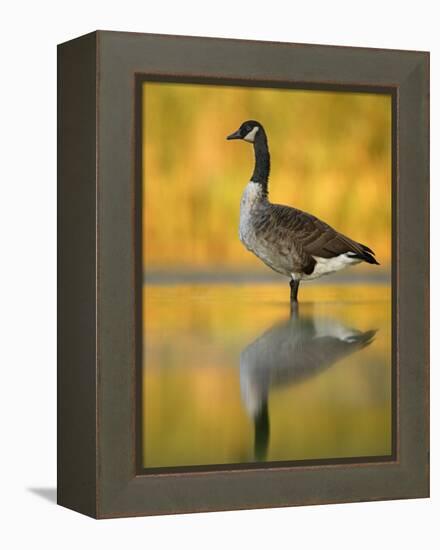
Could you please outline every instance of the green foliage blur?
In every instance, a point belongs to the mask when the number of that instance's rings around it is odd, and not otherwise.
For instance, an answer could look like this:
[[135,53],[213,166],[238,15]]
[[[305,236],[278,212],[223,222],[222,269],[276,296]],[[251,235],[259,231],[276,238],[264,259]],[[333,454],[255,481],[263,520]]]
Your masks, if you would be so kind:
[[238,238],[238,228],[240,196],[252,173],[254,159],[252,146],[244,142],[226,142],[225,137],[247,119],[256,119],[262,123],[268,135],[272,168],[269,187],[271,201],[291,205],[314,214],[344,233],[374,249],[380,263],[386,266],[391,260],[391,96],[383,94],[309,91],[161,83],[145,83],[143,91],[143,176],[144,270],[171,269],[200,269],[213,270],[230,269],[263,270],[267,268],[241,245]]

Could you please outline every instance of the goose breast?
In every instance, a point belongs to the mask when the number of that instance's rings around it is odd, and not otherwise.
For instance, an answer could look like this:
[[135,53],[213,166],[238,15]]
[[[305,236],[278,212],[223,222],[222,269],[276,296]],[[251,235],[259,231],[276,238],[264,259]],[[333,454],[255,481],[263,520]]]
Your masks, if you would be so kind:
[[242,196],[240,208],[240,214],[239,237],[244,246],[275,271],[290,277],[293,270],[300,271],[303,261],[299,252],[295,246],[295,242],[282,226],[278,225],[273,215],[272,206],[263,193],[259,184],[251,182],[246,186]]

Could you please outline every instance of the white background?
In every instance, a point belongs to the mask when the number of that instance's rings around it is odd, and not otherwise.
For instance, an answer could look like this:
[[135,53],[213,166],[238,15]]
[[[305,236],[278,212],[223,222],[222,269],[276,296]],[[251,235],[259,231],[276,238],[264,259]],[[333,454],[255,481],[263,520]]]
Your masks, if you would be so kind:
[[[438,432],[439,407],[438,344],[433,341],[432,368],[432,499],[204,514],[164,517],[95,521],[54,505],[56,474],[56,44],[97,29],[183,34],[357,46],[430,50],[432,78],[432,202],[434,215],[438,209],[439,95],[439,28],[434,1],[314,1],[242,0],[211,2],[179,1],[57,1],[41,0],[3,3],[1,19],[1,63],[0,106],[1,172],[0,231],[2,247],[0,278],[1,306],[1,390],[0,543],[3,548],[110,548],[133,547],[166,548],[324,548],[329,549],[439,548],[438,526],[440,514]],[[436,283],[440,274],[437,257],[433,253],[432,326],[438,325],[439,294]],[[439,234],[438,216],[433,215],[432,242],[435,248]]]

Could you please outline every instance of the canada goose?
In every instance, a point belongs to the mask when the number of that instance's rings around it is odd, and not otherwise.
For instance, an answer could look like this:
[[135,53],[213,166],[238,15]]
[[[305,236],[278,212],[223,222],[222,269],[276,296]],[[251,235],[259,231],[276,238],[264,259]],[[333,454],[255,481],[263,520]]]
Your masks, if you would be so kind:
[[237,131],[228,136],[226,140],[241,139],[253,144],[255,156],[255,167],[250,181],[245,188],[241,199],[239,237],[244,246],[274,270],[290,278],[291,302],[297,302],[299,284],[301,280],[308,281],[340,270],[346,267],[363,261],[372,264],[378,264],[370,248],[347,237],[314,216],[295,208],[271,203],[268,198],[268,181],[270,170],[270,156],[266,133],[261,123],[254,120],[243,122]]
[[290,320],[276,324],[243,349],[240,355],[240,386],[242,398],[248,415],[253,419],[255,436],[254,441],[254,456],[256,460],[262,460],[266,458],[270,434],[269,411],[268,407],[269,393],[274,389],[297,384],[319,375],[343,358],[368,347],[374,340],[377,330],[360,331],[346,326],[336,318],[312,315],[298,316],[293,309]]

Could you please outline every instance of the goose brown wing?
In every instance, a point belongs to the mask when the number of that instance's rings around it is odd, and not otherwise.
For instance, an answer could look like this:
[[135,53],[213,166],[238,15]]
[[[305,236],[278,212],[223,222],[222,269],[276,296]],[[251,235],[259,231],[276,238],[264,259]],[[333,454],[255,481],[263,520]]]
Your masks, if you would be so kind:
[[312,257],[331,258],[348,253],[353,257],[371,263],[377,264],[372,250],[366,246],[351,239],[340,233],[324,222],[312,215],[297,209],[287,206],[273,204],[273,215],[277,223],[288,231],[295,244],[296,248],[308,255]]

